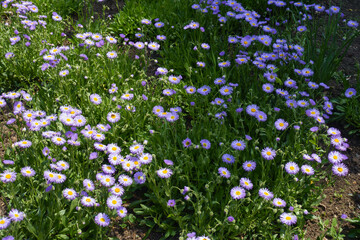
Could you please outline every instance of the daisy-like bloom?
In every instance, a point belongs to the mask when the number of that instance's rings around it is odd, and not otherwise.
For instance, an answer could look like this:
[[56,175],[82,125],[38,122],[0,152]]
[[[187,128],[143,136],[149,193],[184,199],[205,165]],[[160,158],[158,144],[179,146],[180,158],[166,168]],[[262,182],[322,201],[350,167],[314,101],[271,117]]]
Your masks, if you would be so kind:
[[64,138],[56,136],[55,136],[51,138],[51,140],[54,144],[59,146],[65,144],[66,142],[66,140]]
[[105,174],[107,174],[111,175],[115,173],[116,171],[115,167],[111,165],[104,164],[103,166],[102,164],[102,169]]
[[190,147],[192,144],[191,139],[187,138],[186,139],[182,141],[183,146],[186,148]]
[[172,89],[165,89],[164,88],[163,93],[165,96],[170,96],[176,93],[177,92]]
[[221,78],[217,78],[214,80],[214,84],[218,85],[222,85],[226,83],[225,79]]
[[122,202],[121,198],[120,198],[116,196],[111,196],[107,199],[106,203],[107,201],[107,206],[111,209],[117,209],[121,206]]
[[116,196],[120,197],[124,194],[124,190],[123,187],[117,184],[115,184],[115,185],[111,187],[110,192],[112,194]]
[[203,62],[197,62],[197,66],[199,67],[203,67],[203,68],[207,65]]
[[83,206],[87,207],[91,207],[95,206],[96,202],[97,201],[93,198],[88,196],[84,196],[80,199],[82,200],[80,201]]
[[242,166],[244,170],[248,172],[251,171],[255,170],[256,166],[256,162],[254,161],[245,161]]
[[350,98],[356,95],[356,90],[353,88],[348,88],[345,92],[345,96],[348,98]]
[[31,167],[27,166],[21,169],[21,174],[25,177],[33,177],[36,173]]
[[51,183],[56,181],[57,174],[53,172],[47,170],[45,171],[44,172],[44,178]]
[[106,55],[109,59],[113,59],[117,57],[118,56],[116,52],[115,51],[111,51],[106,54]]
[[234,140],[231,144],[231,146],[233,149],[243,151],[246,147],[246,143],[244,141],[240,140]]
[[32,142],[28,140],[22,140],[18,142],[17,142],[13,145],[18,146],[21,148],[29,148],[32,144]]
[[336,164],[339,163],[343,161],[343,156],[340,152],[336,151],[332,151],[331,152],[330,151],[328,155],[328,159],[332,164]]
[[102,101],[101,97],[97,94],[91,94],[90,97],[90,101],[96,105],[99,105]]
[[10,225],[11,221],[10,219],[6,217],[2,217],[1,219],[0,217],[0,230],[5,229]]
[[347,26],[351,27],[356,28],[359,26],[358,22],[350,20],[347,22]]
[[145,45],[143,42],[137,42],[133,44],[135,45],[134,46],[138,49],[143,49]]
[[331,6],[329,9],[331,13],[339,13],[340,11],[340,7],[336,6]]
[[133,99],[134,95],[135,94],[125,93],[127,94],[123,94],[121,97],[121,99],[125,100],[129,100]]
[[148,48],[155,51],[159,50],[160,46],[161,45],[155,42],[151,42],[148,44]]
[[348,173],[348,168],[345,164],[341,163],[337,163],[332,166],[332,170],[335,175],[340,176],[346,176]]
[[303,32],[307,30],[306,26],[298,26],[297,29],[298,32]]
[[262,157],[267,160],[273,160],[276,156],[276,151],[271,148],[267,147],[265,148],[261,151],[261,153]]
[[87,121],[85,117],[81,115],[77,116],[73,119],[73,125],[76,127],[80,127],[85,126],[85,125]]
[[55,60],[55,56],[53,55],[44,55],[43,58],[45,61],[50,61]]
[[69,74],[69,71],[67,70],[63,70],[59,72],[59,76],[64,77]]
[[176,203],[174,199],[170,199],[169,201],[168,199],[167,206],[170,207],[175,207]]
[[59,184],[63,183],[66,179],[66,176],[63,174],[56,174],[54,180],[54,182]]
[[119,147],[115,144],[111,143],[112,144],[108,144],[107,149],[107,150],[109,153],[110,154],[119,154],[121,152],[121,148]]
[[221,95],[226,96],[232,94],[233,90],[233,88],[229,86],[224,86],[222,87],[221,87],[219,91]]
[[321,114],[320,113],[317,109],[308,109],[307,111],[306,109],[306,114],[307,116],[316,118],[317,117]]
[[267,120],[267,116],[265,112],[260,111],[259,110],[255,116],[256,117],[258,121],[263,122]]
[[176,113],[170,112],[172,113],[168,113],[166,117],[166,120],[169,122],[173,122],[179,119],[179,115]]
[[134,162],[132,161],[124,160],[126,161],[122,162],[122,168],[126,171],[128,172],[134,169],[135,167]]
[[245,189],[239,186],[235,186],[237,187],[232,188],[230,192],[231,197],[235,200],[236,200],[240,199],[245,198],[246,194],[246,193]]
[[178,84],[182,78],[181,74],[180,76],[178,76],[170,75],[168,78],[169,82],[173,84]]
[[331,144],[334,146],[341,146],[344,142],[343,138],[339,135],[337,136],[332,136],[331,139]]
[[108,158],[109,163],[115,166],[119,165],[126,161],[121,155],[117,154],[110,154]]
[[56,164],[59,168],[60,172],[61,171],[69,169],[69,163],[66,162],[66,161],[60,160],[62,161],[58,161]]
[[[2,98],[0,96],[0,107],[2,107],[6,106],[6,101]],[[25,118],[25,120],[26,120],[26,119]]]
[[250,116],[254,116],[254,118],[259,110],[259,107],[256,105],[254,104],[252,105],[247,106],[246,111]]
[[156,38],[160,41],[165,41],[166,40],[166,36],[162,35],[157,35],[158,36]]
[[115,178],[109,175],[104,175],[104,176],[100,181],[101,184],[106,187],[110,187],[110,186],[114,185],[115,181]]
[[84,42],[86,45],[91,46],[95,45],[94,41],[90,40],[91,39],[86,39]]
[[218,170],[218,174],[219,173],[221,177],[228,178],[230,178],[231,174],[228,169],[224,167],[220,167]]
[[198,89],[197,88],[197,92],[201,94],[202,95],[206,95],[210,93],[211,89],[210,87],[205,85],[206,86],[203,86]]
[[8,59],[9,59],[15,56],[13,52],[9,52],[5,54],[5,58]]
[[153,25],[157,28],[160,28],[164,26],[164,23],[162,22],[157,22]]
[[337,129],[332,127],[327,130],[328,135],[334,136],[338,136],[342,133]]
[[229,154],[224,154],[222,157],[222,161],[228,164],[231,164],[235,162],[235,160],[234,156],[233,156]]
[[92,181],[89,179],[84,179],[83,181],[83,185],[86,190],[89,191],[94,191],[95,189],[95,185],[94,185],[93,181]]
[[110,218],[104,213],[100,213],[95,216],[95,223],[100,226],[103,227],[105,227],[109,225],[110,223]]
[[100,133],[96,133],[96,132],[92,135],[92,139],[96,141],[100,142],[104,140],[105,140],[105,135]]
[[275,121],[275,126],[277,130],[282,130],[282,131],[286,129],[288,127],[288,123],[284,120],[283,119],[279,119]]
[[196,92],[196,88],[192,86],[189,86],[185,89],[187,93],[192,94]]
[[265,199],[266,200],[271,200],[274,196],[272,192],[271,192],[266,188],[261,188],[259,191],[259,196]]
[[121,206],[117,209],[117,213],[120,218],[124,218],[127,214],[127,209],[124,207]]
[[230,65],[230,61],[226,61],[218,63],[218,66],[222,68],[225,67],[229,67]]
[[297,101],[297,106],[302,107],[306,107],[310,104],[306,101],[304,100],[301,100]]
[[16,179],[16,175],[17,173],[10,170],[5,170],[4,172],[0,174],[0,180],[4,183],[14,182]]
[[77,196],[78,195],[76,191],[73,189],[67,188],[63,190],[62,193],[65,198],[70,200],[74,200]]
[[25,213],[20,211],[16,209],[13,209],[9,212],[9,216],[10,220],[15,221],[13,222],[18,222],[23,220],[25,217],[26,216]]
[[280,221],[284,224],[288,225],[292,225],[296,224],[297,220],[297,217],[291,213],[287,213],[285,212],[280,215]]
[[94,148],[99,151],[106,151],[107,150],[107,146],[101,143],[97,142],[95,143],[94,144]]
[[114,37],[110,36],[107,36],[106,39],[109,43],[113,44],[117,43],[117,41]]
[[263,84],[262,88],[264,92],[269,93],[273,92],[274,88],[272,84],[268,83],[264,84]]
[[299,168],[297,164],[294,162],[288,162],[287,164],[286,162],[285,169],[288,174],[297,174],[299,172]]
[[152,159],[152,155],[148,153],[143,153],[140,157],[139,159],[142,164],[147,164],[151,163]]
[[273,205],[276,207],[285,207],[286,205],[286,203],[283,199],[279,198],[274,198],[273,201]]
[[241,178],[240,181],[240,186],[246,189],[247,190],[251,190],[253,187],[253,185],[250,179],[246,178]]
[[157,115],[162,114],[160,113],[164,112],[164,108],[161,106],[154,106],[152,112]]
[[157,69],[155,73],[155,75],[165,75],[169,72],[168,71],[166,68],[161,67],[157,68]]
[[109,112],[107,115],[107,120],[111,123],[115,123],[119,121],[120,119],[120,114],[118,113],[113,112]]
[[138,184],[144,184],[146,180],[146,176],[145,175],[143,172],[136,172],[133,177],[134,177],[135,182]]
[[53,15],[52,18],[54,21],[61,21],[62,19],[62,17],[56,14],[57,15]]
[[170,169],[166,168],[162,168],[156,171],[158,176],[161,178],[169,178],[173,173],[174,172]]
[[306,174],[307,175],[313,175],[314,173],[314,169],[309,165],[305,165],[301,166],[301,169],[302,173]]
[[200,142],[201,146],[205,149],[210,149],[211,145],[210,141],[206,139],[202,139]]
[[129,186],[133,183],[133,179],[127,175],[123,174],[119,176],[118,180],[121,185],[125,187]]

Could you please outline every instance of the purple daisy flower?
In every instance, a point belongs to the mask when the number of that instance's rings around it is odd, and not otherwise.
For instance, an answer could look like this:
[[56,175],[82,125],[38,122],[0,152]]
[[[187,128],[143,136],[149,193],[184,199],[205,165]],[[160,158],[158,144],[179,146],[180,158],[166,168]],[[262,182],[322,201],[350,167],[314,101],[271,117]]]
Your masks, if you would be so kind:
[[167,206],[170,207],[175,207],[176,203],[174,199],[170,199],[169,201],[168,199]]
[[261,188],[259,191],[259,196],[265,199],[266,200],[271,200],[274,196],[272,192],[271,192],[266,188]]
[[211,145],[210,141],[206,139],[202,139],[200,142],[201,146],[205,149],[210,149]]
[[158,176],[161,178],[169,178],[173,173],[171,169],[166,168],[162,168],[156,171]]
[[219,173],[221,177],[228,178],[230,178],[231,174],[228,169],[224,167],[220,167],[218,170],[218,174]]
[[67,188],[63,190],[62,193],[65,198],[70,200],[74,200],[77,196],[78,195],[74,189]]
[[236,200],[240,199],[245,198],[246,194],[246,193],[245,189],[239,186],[235,186],[237,187],[232,188],[230,192],[231,197],[235,200]]
[[306,174],[307,175],[313,175],[314,173],[314,169],[309,165],[305,165],[301,166],[301,169],[302,173]]
[[294,162],[288,162],[287,164],[286,162],[285,169],[288,174],[297,174],[299,172],[299,168],[297,164]]
[[109,225],[110,223],[110,218],[104,213],[100,213],[96,215],[95,218],[95,223],[102,227],[105,227]]
[[356,95],[357,92],[356,91],[354,88],[348,88],[345,92],[345,96],[348,98],[350,98]]
[[251,190],[253,187],[253,185],[250,179],[246,178],[241,178],[240,181],[240,186],[246,189],[247,190]]
[[274,198],[273,201],[273,205],[276,207],[285,207],[286,205],[286,203],[283,199],[279,198]]
[[273,160],[276,156],[276,151],[271,148],[267,147],[265,148],[261,151],[261,153],[262,157],[267,160]]
[[117,211],[117,213],[120,218],[124,218],[127,214],[127,209],[124,207],[119,207]]
[[107,115],[107,120],[111,123],[115,123],[119,121],[120,119],[120,114],[118,113],[113,112],[109,112]]
[[294,215],[293,214],[284,212],[280,216],[280,221],[284,224],[288,225],[292,225],[296,224],[297,220],[297,217]]
[[0,180],[4,183],[8,183],[13,182],[17,179],[16,178],[17,173],[10,170],[5,170],[4,172],[0,174]]
[[283,119],[279,119],[275,121],[275,126],[277,130],[282,130],[282,131],[286,129],[288,127],[288,123],[284,120]]
[[245,161],[242,166],[244,170],[248,172],[251,171],[255,170],[256,166],[256,162],[254,161]]
[[348,173],[348,168],[345,164],[341,163],[337,163],[332,166],[332,170],[335,175],[340,176],[346,176]]
[[186,139],[182,141],[183,146],[186,148],[190,147],[192,144],[191,139],[187,138]]
[[235,162],[235,160],[234,156],[233,156],[229,154],[224,154],[222,157],[222,161],[228,164],[231,164]]
[[234,140],[231,144],[231,146],[233,149],[243,151],[246,147],[246,143],[244,141],[240,140]]

